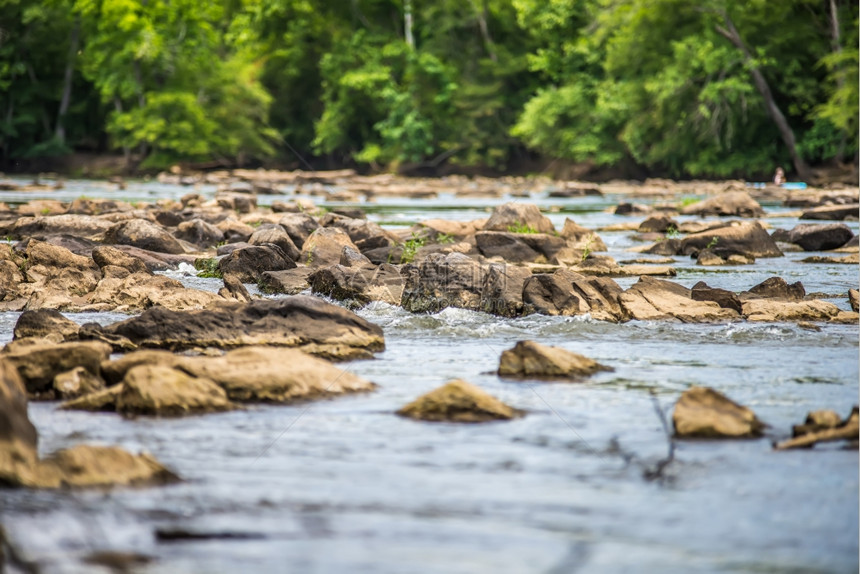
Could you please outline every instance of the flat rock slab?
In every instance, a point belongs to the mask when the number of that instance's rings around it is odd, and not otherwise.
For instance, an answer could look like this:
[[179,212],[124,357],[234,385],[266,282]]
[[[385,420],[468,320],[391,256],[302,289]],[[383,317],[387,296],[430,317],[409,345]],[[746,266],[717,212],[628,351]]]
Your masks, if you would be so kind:
[[382,329],[349,311],[311,296],[297,295],[277,300],[259,300],[248,303],[225,302],[204,310],[174,311],[159,307],[151,308],[140,315],[106,327],[92,326],[86,336],[124,339],[140,347],[161,348],[174,350],[205,347],[228,348],[250,345],[262,345],[299,347],[311,353],[333,358],[353,358],[370,356],[372,352],[384,350],[384,339]]

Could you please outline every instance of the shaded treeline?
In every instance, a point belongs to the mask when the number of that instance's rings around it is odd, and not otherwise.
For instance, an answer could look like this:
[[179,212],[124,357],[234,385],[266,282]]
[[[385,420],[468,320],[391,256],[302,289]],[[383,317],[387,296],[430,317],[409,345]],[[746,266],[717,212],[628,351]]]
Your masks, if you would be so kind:
[[559,160],[597,166],[624,166],[670,176],[726,176],[770,173],[779,164],[805,179],[809,165],[856,160],[858,142],[858,4],[847,0],[702,0],[218,0],[0,0],[0,156],[7,167],[16,160],[59,156],[73,152],[123,152],[131,165],[155,169],[177,162],[224,165],[364,166],[377,169],[457,167],[505,170],[528,159]]

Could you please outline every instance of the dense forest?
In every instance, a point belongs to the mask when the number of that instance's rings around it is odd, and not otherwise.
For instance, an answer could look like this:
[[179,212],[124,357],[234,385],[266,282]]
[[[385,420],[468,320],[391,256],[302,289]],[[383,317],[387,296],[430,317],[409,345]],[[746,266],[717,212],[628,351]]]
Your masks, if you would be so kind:
[[537,158],[600,166],[629,166],[644,173],[683,177],[719,177],[769,174],[780,164],[796,177],[809,178],[809,166],[833,162],[858,162],[858,3],[854,0],[219,0],[0,0],[0,158],[4,165],[82,152],[123,154],[133,168],[157,169],[179,162],[202,165],[274,165],[313,168],[348,166],[377,170],[450,167],[505,171]]

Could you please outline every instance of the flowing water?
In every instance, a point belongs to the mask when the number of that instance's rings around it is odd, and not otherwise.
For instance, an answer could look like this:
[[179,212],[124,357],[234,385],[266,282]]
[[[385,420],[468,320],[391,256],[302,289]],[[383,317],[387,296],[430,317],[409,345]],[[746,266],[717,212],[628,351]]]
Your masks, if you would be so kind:
[[[0,517],[16,547],[48,572],[98,572],[81,559],[95,551],[135,552],[152,558],[139,572],[442,572],[446,573],[695,572],[856,572],[858,567],[858,452],[832,445],[790,452],[773,452],[771,440],[785,438],[810,410],[832,408],[846,416],[858,398],[858,326],[825,324],[818,333],[788,323],[695,325],[661,322],[602,323],[585,318],[532,317],[507,319],[451,308],[434,315],[414,315],[382,303],[358,311],[384,328],[387,348],[373,360],[346,362],[342,367],[381,385],[377,393],[288,406],[254,406],[242,411],[180,419],[123,419],[115,415],[57,411],[53,403],[30,403],[30,415],[39,431],[42,454],[82,442],[112,444],[153,453],[186,481],[164,488],[73,492],[2,491]],[[644,478],[667,453],[668,443],[658,410],[667,414],[681,392],[693,384],[711,386],[752,409],[770,426],[767,439],[732,441],[678,441],[675,458],[658,481]],[[677,281],[689,287],[698,280],[739,292],[773,275],[803,282],[808,292],[831,294],[831,301],[847,309],[846,290],[859,284],[856,265],[810,265],[799,261],[810,254],[792,253],[744,267],[699,268],[692,260],[676,257]],[[454,377],[464,378],[529,414],[520,420],[480,425],[430,424],[401,419],[392,411]],[[574,350],[615,368],[581,383],[511,382],[494,376],[500,353],[525,338]],[[394,228],[429,218],[474,219],[506,199],[463,199],[444,195],[432,200],[392,199],[364,205],[372,219]],[[558,228],[567,216],[590,229],[627,220],[604,212],[619,196],[551,199],[537,189],[528,200],[546,209]],[[111,192],[94,182],[73,182],[48,197],[67,200],[83,194],[138,201],[181,196],[188,189],[136,182],[123,192]],[[633,259],[631,232],[600,232],[614,258]],[[165,541],[156,533],[231,534],[224,539]],[[216,290],[220,283],[177,271],[168,273],[196,287]],[[17,313],[0,314],[0,341],[10,340]],[[76,321],[114,322],[121,314],[69,314]],[[797,219],[773,219],[773,226],[791,228]],[[33,195],[11,194],[0,201],[25,201]]]

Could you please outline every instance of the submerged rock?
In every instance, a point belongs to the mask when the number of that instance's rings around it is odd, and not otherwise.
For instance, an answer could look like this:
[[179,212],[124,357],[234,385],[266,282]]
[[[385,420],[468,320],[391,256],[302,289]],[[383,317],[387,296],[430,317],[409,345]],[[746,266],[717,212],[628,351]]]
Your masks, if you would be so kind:
[[744,438],[761,436],[765,426],[750,409],[737,404],[712,388],[693,386],[683,393],[676,404],[672,418],[676,436],[683,438]]
[[575,378],[588,376],[600,371],[613,371],[611,367],[605,366],[582,355],[557,347],[545,346],[533,341],[519,341],[512,349],[504,351],[501,355],[498,373],[501,376],[527,378]]
[[217,304],[205,310],[173,311],[160,307],[148,309],[138,316],[106,327],[93,327],[89,335],[124,339],[142,347],[173,349],[203,348],[208,347],[227,348],[250,345],[293,346],[302,348],[312,353],[337,358],[365,357],[384,348],[384,337],[380,327],[361,318],[350,311],[311,296],[297,295],[277,300],[256,300],[249,303],[227,302]]
[[497,420],[508,420],[523,416],[524,412],[503,403],[476,386],[459,379],[455,379],[415,400],[397,411],[397,415],[420,420],[438,422],[455,422],[476,423]]

